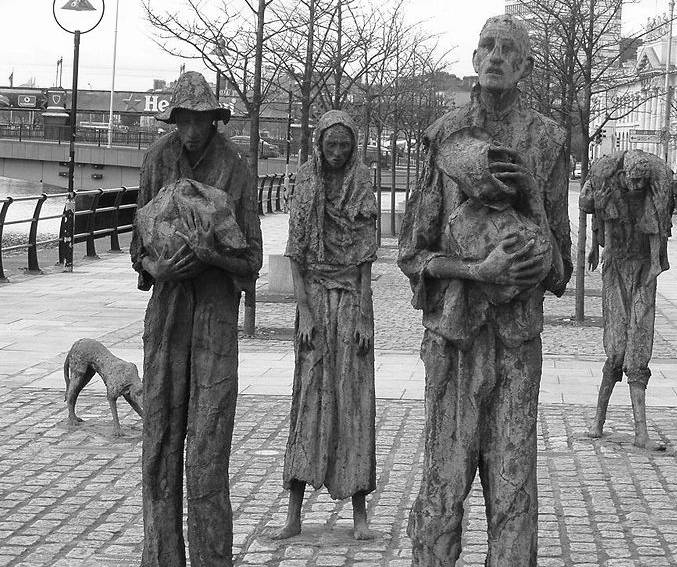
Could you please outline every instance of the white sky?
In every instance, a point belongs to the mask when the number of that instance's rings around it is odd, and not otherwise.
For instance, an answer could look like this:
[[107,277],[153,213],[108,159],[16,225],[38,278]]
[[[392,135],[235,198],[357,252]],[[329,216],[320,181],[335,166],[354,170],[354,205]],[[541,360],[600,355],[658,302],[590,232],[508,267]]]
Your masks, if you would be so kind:
[[[0,86],[9,85],[9,75],[14,71],[14,85],[18,86],[35,77],[37,87],[48,87],[54,85],[56,73],[56,61],[63,56],[63,87],[70,88],[72,80],[73,52],[73,37],[57,26],[52,14],[52,0],[0,0],[0,12],[3,25],[0,35]],[[151,31],[142,14],[141,0],[119,0],[118,40],[115,82],[116,90],[146,90],[152,87],[152,80],[156,78],[170,81],[177,77],[182,60],[164,53],[150,38]],[[471,58],[481,26],[488,17],[504,12],[504,0],[409,0],[409,10],[413,19],[422,20],[432,34],[440,34],[439,43],[446,49],[456,46],[450,57],[452,63],[450,71],[460,76],[472,74]],[[106,12],[100,25],[81,39],[78,89],[111,89],[115,10],[116,0],[106,0]],[[650,16],[667,12],[669,0],[637,0],[635,4],[624,8],[624,28],[636,28]],[[165,9],[181,4],[181,0],[152,0],[157,5]],[[187,60],[185,69],[204,71],[196,61]],[[58,8],[67,0],[58,0]]]

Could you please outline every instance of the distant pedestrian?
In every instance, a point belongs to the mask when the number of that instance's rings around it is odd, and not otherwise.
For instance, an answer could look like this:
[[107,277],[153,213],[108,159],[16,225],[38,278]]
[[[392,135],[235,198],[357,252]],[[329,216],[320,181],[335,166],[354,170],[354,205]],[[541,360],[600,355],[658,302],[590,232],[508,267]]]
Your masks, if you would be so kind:
[[325,485],[333,499],[352,498],[355,539],[372,538],[368,528],[365,496],[375,489],[375,417],[373,315],[371,284],[371,266],[376,257],[376,204],[367,167],[362,164],[356,149],[357,131],[350,117],[342,111],[328,111],[319,121],[315,134],[312,158],[299,169],[290,208],[289,234],[286,255],[290,258],[297,306],[295,352],[296,356],[289,437],[285,456],[284,487],[290,490],[287,522],[276,538],[288,538],[301,532],[301,509],[306,483],[318,488]]

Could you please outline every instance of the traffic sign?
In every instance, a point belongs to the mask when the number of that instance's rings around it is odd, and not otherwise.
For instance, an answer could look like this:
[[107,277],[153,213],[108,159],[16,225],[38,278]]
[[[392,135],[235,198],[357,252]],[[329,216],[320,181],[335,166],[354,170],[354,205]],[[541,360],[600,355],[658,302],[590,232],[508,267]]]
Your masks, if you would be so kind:
[[660,134],[630,134],[629,141],[635,143],[660,143]]
[[659,143],[661,140],[661,130],[630,130],[629,134],[629,141],[636,143]]

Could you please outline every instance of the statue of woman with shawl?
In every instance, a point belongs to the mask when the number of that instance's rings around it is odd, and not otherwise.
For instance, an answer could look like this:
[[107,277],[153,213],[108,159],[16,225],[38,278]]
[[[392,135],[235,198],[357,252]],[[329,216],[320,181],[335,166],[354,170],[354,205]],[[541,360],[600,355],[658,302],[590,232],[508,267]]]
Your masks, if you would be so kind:
[[375,489],[375,417],[373,315],[371,288],[371,265],[376,257],[376,204],[367,167],[360,162],[356,147],[357,131],[351,118],[345,112],[332,110],[322,116],[315,132],[312,158],[299,169],[290,210],[289,233],[286,254],[290,259],[297,305],[294,378],[289,437],[285,456],[284,485],[290,492],[287,522],[276,539],[287,538],[301,533],[301,509],[306,483],[317,489],[325,485],[333,499],[352,497],[355,539],[367,539],[373,537],[368,529],[365,496]]

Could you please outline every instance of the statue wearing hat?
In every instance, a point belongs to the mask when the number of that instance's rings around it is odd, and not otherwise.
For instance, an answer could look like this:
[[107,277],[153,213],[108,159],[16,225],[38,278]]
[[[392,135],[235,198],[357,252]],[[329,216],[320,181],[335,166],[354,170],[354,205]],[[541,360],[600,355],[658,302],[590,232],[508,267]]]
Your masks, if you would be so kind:
[[262,262],[262,244],[255,187],[245,163],[234,148],[216,128],[215,122],[229,120],[230,112],[220,106],[202,74],[188,71],[178,79],[168,108],[156,118],[176,125],[176,130],[165,135],[149,148],[142,163],[137,215],[130,249],[133,266],[139,275],[139,289],[152,291],[144,321],[144,416],[142,468],[144,531],[143,567],[183,567],[186,563],[183,530],[183,487],[185,470],[188,545],[192,565],[231,567],[233,533],[228,470],[238,385],[237,321],[241,288],[255,280]]
[[423,310],[424,337],[421,352],[426,374],[426,438],[422,484],[410,515],[409,527],[415,567],[451,567],[460,557],[464,504],[478,470],[487,507],[488,540],[487,567],[537,567],[537,548],[536,421],[542,361],[540,334],[543,323],[543,299],[546,289],[561,297],[572,271],[567,200],[567,163],[563,131],[553,122],[523,104],[516,84],[533,69],[527,29],[520,21],[508,14],[490,18],[483,27],[472,61],[480,79],[469,103],[439,119],[424,133],[425,161],[423,172],[408,203],[400,236],[399,265],[411,282],[414,307]]

